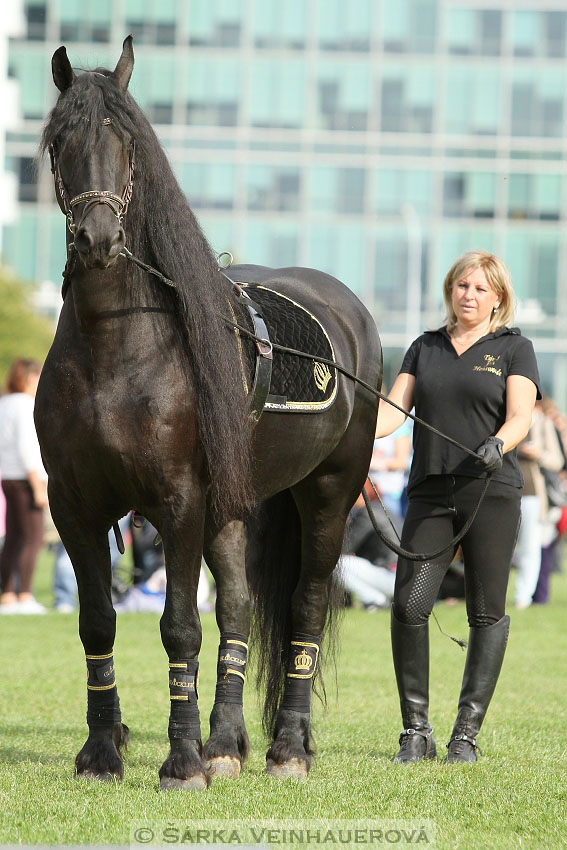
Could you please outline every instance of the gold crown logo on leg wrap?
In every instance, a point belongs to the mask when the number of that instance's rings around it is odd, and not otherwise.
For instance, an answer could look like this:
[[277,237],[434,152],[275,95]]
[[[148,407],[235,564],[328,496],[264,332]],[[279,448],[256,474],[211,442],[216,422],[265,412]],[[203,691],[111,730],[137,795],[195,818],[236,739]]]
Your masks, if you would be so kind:
[[316,670],[319,651],[319,644],[312,642],[292,641],[291,642],[291,653],[288,668],[287,676],[293,678],[312,678]]
[[320,636],[297,636],[291,640],[289,658],[284,689],[284,694],[281,705],[282,710],[290,710],[308,714],[310,709],[312,679],[316,672],[320,645]]

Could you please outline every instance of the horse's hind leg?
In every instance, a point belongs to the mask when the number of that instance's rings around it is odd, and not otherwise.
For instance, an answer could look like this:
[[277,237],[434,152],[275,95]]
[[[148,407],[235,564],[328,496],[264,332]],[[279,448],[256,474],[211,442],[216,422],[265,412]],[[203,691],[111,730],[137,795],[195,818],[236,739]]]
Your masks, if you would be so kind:
[[232,521],[219,531],[211,521],[205,531],[205,558],[215,580],[217,589],[216,616],[220,634],[220,643],[214,706],[210,718],[210,737],[205,745],[203,757],[210,775],[238,778],[243,760],[248,756],[249,744],[243,716],[242,697],[246,668],[250,614],[249,597],[244,564],[244,530],[242,522]]
[[109,780],[123,777],[123,765],[119,750],[127,744],[128,730],[122,723],[114,670],[113,649],[115,634],[115,615],[111,598],[111,566],[107,531],[103,529],[94,530],[84,521],[70,522],[69,518],[77,515],[77,506],[66,503],[55,485],[50,482],[50,504],[53,517],[64,545],[71,559],[77,580],[80,610],[79,619],[79,632],[86,656],[87,674],[87,720],[89,731],[87,740],[75,760],[75,775],[82,778]]
[[318,663],[319,650],[328,612],[330,579],[340,556],[350,501],[341,475],[314,474],[293,488],[293,493],[301,518],[301,569],[298,583],[292,596],[291,625],[291,643],[288,650],[288,663],[284,684],[284,690],[275,725],[273,742],[266,756],[268,773],[280,777],[293,776],[301,779],[307,775],[312,759],[310,713],[312,684]]

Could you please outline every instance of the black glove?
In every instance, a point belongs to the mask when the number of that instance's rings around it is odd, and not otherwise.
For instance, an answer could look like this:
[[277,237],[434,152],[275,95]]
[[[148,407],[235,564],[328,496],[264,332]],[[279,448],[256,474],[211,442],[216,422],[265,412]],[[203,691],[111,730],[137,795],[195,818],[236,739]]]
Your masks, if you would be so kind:
[[502,467],[503,459],[503,441],[497,437],[491,436],[477,449],[477,457],[476,464],[481,467],[488,473],[492,473],[498,470]]

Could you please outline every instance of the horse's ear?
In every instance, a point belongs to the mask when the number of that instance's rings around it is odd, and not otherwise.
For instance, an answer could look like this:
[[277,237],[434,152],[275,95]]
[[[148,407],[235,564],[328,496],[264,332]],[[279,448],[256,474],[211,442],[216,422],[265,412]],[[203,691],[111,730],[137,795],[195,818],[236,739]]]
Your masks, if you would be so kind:
[[54,53],[52,59],[52,71],[54,83],[58,89],[62,92],[69,88],[74,82],[76,78],[67,55],[65,46],[61,46]]
[[132,43],[133,39],[132,35],[128,35],[124,41],[122,53],[114,71],[111,76],[122,91],[126,91],[130,80],[134,65],[134,55]]

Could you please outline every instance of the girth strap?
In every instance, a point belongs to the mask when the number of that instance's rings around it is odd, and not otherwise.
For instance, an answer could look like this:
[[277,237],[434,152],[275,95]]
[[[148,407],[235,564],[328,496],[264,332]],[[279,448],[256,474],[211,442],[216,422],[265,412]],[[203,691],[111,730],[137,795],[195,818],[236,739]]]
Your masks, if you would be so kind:
[[254,425],[259,421],[270,389],[273,359],[273,348],[265,322],[261,314],[261,308],[237,283],[233,283],[233,288],[239,299],[248,308],[254,328],[255,342],[257,351],[256,364],[253,385],[250,393],[251,399],[250,419]]

